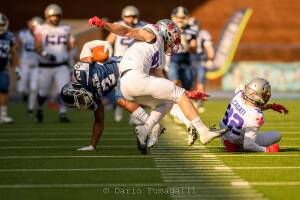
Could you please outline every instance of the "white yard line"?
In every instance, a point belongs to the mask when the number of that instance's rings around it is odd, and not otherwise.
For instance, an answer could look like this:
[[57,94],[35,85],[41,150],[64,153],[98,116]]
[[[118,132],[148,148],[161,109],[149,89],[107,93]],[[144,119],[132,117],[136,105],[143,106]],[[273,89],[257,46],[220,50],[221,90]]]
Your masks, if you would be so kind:
[[44,168],[42,169],[0,169],[0,172],[50,172],[67,171],[79,171],[83,172],[88,171],[156,171],[159,169],[155,168],[60,168],[54,169],[56,168],[50,169],[50,168],[48,169]]
[[250,185],[261,186],[300,186],[300,182],[292,182],[288,181],[278,182],[248,182],[238,181],[234,181],[230,183],[232,184],[230,185],[237,186],[246,186],[250,184]]
[[139,155],[110,155],[88,156],[90,155],[82,156],[74,156],[66,155],[63,155],[59,156],[0,156],[0,159],[40,159],[57,158],[150,158],[154,157],[150,155],[147,156]]
[[272,170],[275,169],[273,170],[278,169],[300,169],[300,166],[276,166],[272,167],[262,166],[256,166],[240,167],[220,167],[216,166],[215,169],[218,170],[236,169],[244,169],[242,170],[246,169],[244,170],[248,169],[246,170],[257,169],[268,169]]

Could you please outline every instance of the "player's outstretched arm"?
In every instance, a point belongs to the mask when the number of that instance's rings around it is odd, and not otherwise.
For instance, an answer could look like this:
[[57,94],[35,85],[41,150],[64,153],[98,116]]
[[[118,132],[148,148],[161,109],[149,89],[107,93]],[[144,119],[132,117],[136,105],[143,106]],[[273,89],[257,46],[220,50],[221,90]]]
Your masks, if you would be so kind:
[[88,22],[89,25],[92,26],[96,26],[104,29],[115,34],[120,36],[124,36],[128,37],[144,42],[152,42],[155,38],[156,37],[155,34],[146,30],[142,29],[128,27],[120,24],[114,23],[105,22],[105,21],[96,16],[90,18]]
[[289,112],[283,105],[279,104],[273,103],[272,104],[268,104],[261,108],[261,110],[268,110],[270,109],[279,113],[289,114],[287,113]]
[[102,135],[104,126],[104,107],[101,101],[96,111],[94,111],[94,116],[95,120],[94,120],[92,136],[91,141],[91,145],[77,149],[80,151],[91,151],[95,150],[99,140]]

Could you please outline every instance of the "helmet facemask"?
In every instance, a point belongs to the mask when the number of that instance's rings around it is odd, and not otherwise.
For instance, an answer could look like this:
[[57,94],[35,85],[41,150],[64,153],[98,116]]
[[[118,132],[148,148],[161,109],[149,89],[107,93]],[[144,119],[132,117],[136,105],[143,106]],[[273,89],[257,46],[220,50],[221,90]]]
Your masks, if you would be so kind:
[[92,109],[92,108],[94,104],[95,103],[93,99],[92,94],[85,89],[79,84],[78,83],[74,83],[70,85],[68,84],[65,86],[63,88],[61,92],[61,96],[66,106],[72,108],[76,108],[82,110]]
[[268,81],[264,79],[260,78],[256,78],[258,79],[254,79],[249,83],[245,86],[244,98],[259,107],[266,105],[269,100],[271,96],[271,87]]

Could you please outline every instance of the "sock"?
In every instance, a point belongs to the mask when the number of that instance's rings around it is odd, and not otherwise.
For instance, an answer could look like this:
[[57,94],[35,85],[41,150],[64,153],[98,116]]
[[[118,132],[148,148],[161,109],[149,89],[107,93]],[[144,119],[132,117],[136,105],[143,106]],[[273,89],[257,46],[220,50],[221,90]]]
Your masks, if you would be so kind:
[[131,115],[145,124],[147,120],[149,117],[149,116],[142,107],[140,107],[134,111]]
[[191,125],[191,123],[185,116],[181,110],[178,104],[174,104],[170,112],[171,115],[181,121],[185,124],[187,128]]
[[191,122],[191,124],[195,127],[199,134],[200,133],[204,131],[207,131],[208,129],[203,123],[199,117],[194,118]]
[[0,109],[1,112],[1,116],[7,116],[7,106],[1,106]]
[[35,105],[37,96],[36,92],[37,93],[36,91],[30,91],[28,105],[28,110],[32,110],[30,111],[34,110]]

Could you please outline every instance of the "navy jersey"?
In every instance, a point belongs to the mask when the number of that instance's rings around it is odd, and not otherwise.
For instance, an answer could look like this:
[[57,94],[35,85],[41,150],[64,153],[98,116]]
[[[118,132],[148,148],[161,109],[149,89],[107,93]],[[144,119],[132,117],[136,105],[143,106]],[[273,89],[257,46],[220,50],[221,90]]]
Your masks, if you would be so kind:
[[11,54],[12,48],[15,42],[15,38],[14,34],[8,31],[3,34],[0,35],[0,70],[2,70],[6,69],[7,65],[8,65],[11,58]]
[[96,102],[98,102],[111,91],[114,89],[120,76],[119,73],[118,65],[120,61],[120,58],[116,57],[112,57],[111,59],[104,63],[92,63],[78,62],[74,67],[74,75],[76,80],[87,90],[93,94],[93,97]]
[[[184,27],[181,31],[181,37],[182,43],[190,43],[191,41],[192,40],[197,38],[197,36],[199,29],[198,29],[194,26],[188,25]],[[188,51],[188,49],[186,49],[185,45],[183,45],[179,52],[180,53],[187,53]]]

